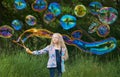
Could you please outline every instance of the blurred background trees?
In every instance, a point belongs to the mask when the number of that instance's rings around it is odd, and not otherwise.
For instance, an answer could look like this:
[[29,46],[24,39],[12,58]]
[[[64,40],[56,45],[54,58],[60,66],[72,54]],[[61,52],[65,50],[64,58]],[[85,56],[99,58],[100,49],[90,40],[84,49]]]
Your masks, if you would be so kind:
[[[11,51],[15,52],[15,50],[22,49],[22,48],[13,43],[12,40],[16,40],[22,32],[23,32],[28,29],[33,28],[29,26],[25,23],[25,17],[30,14],[36,17],[37,19],[37,25],[33,27],[46,29],[53,32],[58,32],[62,34],[66,34],[70,36],[71,33],[76,30],[82,30],[83,32],[82,38],[81,39],[87,42],[92,42],[104,39],[110,37],[114,37],[116,38],[118,42],[117,47],[112,53],[108,53],[108,55],[116,55],[120,53],[120,33],[119,35],[120,29],[120,14],[119,16],[120,10],[120,0],[46,0],[48,3],[49,4],[52,2],[57,2],[61,5],[62,9],[62,14],[59,15],[61,16],[56,17],[56,19],[55,21],[50,23],[51,24],[46,24],[43,20],[43,16],[45,12],[45,11],[39,13],[32,10],[31,5],[34,1],[35,0],[25,0],[27,3],[27,8],[26,8],[23,10],[16,10],[14,6],[14,0],[0,0],[0,26],[7,25],[11,25],[12,20],[17,19],[22,20],[24,24],[23,28],[19,31],[14,31],[14,34],[12,38],[8,39],[2,38],[0,36],[0,52],[2,52],[11,53],[8,51],[12,50]],[[113,7],[117,9],[118,13],[118,17],[115,23],[111,24],[110,27],[110,33],[106,38],[100,37],[96,34],[89,34],[88,32],[88,28],[90,24],[96,17],[92,15],[89,11],[89,3],[93,1],[98,1],[102,3],[103,5],[104,6]],[[69,30],[64,30],[60,25],[59,21],[62,16],[66,14],[70,14],[75,16],[73,10],[76,5],[79,5],[77,4],[82,4],[86,6],[87,10],[88,10],[86,15],[84,17],[80,18],[76,17],[77,19],[77,25],[73,28]],[[27,41],[27,46],[31,48],[32,50],[37,49],[39,49],[46,45],[50,43],[50,41],[49,39],[45,39],[36,37],[33,37],[33,38]],[[72,56],[76,54],[87,54],[83,52],[82,52],[76,47],[72,46],[68,46],[68,49],[71,51],[68,53],[72,53],[71,57]],[[74,52],[76,50],[79,52]],[[91,55],[90,53],[89,55]]]

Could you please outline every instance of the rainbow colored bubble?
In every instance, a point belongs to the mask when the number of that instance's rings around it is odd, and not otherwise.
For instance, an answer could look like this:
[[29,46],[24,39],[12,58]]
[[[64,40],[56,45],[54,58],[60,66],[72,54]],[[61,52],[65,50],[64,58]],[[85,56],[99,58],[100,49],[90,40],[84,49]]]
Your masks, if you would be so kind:
[[86,52],[92,53],[93,54],[102,55],[108,53],[112,51],[116,48],[117,44],[116,45],[117,41],[114,37],[111,37],[103,40],[92,42],[91,43],[83,41],[78,39],[70,40],[72,43],[69,45],[74,45],[79,48]]
[[26,0],[14,0],[14,5],[16,9],[21,10],[27,7],[27,5],[25,1]]
[[72,32],[71,37],[76,39],[80,39],[82,36],[82,31],[80,30],[76,30]]
[[86,8],[84,5],[79,5],[75,6],[74,12],[76,16],[81,17],[85,16],[86,14],[87,9]]
[[41,12],[47,9],[47,4],[46,0],[37,0],[33,3],[32,4],[32,8],[34,11]]
[[37,20],[34,16],[30,15],[27,15],[25,19],[25,21],[29,26],[33,26],[36,25],[37,21]]
[[97,34],[101,37],[105,37],[110,33],[110,29],[109,25],[101,24],[103,25],[100,25],[97,29]]
[[61,17],[60,22],[60,23],[63,28],[63,29],[67,30],[72,28],[76,26],[76,17],[75,17],[71,15],[65,15]]
[[63,38],[66,43],[66,44],[75,46],[79,48],[81,50],[85,52],[87,52],[98,55],[102,55],[106,53],[108,53],[112,51],[116,48],[117,44],[117,40],[113,37],[108,38],[103,40],[92,42],[88,43],[90,42],[86,42],[80,39],[72,38],[66,35],[63,35]]
[[44,22],[46,22],[48,24],[53,21],[55,20],[55,15],[53,13],[49,12],[45,14],[44,14],[43,18]]
[[12,24],[12,27],[16,30],[20,30],[21,29],[23,25],[22,21],[21,21],[17,19],[15,19],[14,21],[13,19],[11,26]]
[[14,32],[14,31],[10,26],[6,25],[2,26],[0,28],[0,37],[7,38],[9,38],[13,36]]
[[50,4],[48,7],[48,11],[52,13],[56,16],[60,15],[61,13],[61,8],[59,4],[55,2],[51,3]]
[[102,4],[99,2],[92,2],[89,4],[90,10],[90,12],[94,15],[98,15],[99,14],[99,10],[102,8]]
[[111,24],[115,22],[118,16],[118,12],[115,8],[109,7],[104,7],[102,8],[101,8],[99,12],[99,16],[98,16],[100,21],[105,24]]

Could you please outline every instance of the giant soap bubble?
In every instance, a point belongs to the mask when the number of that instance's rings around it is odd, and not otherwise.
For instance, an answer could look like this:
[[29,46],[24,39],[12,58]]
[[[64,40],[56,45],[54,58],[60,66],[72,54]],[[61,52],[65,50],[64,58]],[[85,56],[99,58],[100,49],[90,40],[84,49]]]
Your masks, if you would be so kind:
[[79,5],[75,6],[75,7],[74,11],[76,16],[81,17],[85,16],[86,14],[86,7],[83,5]]
[[37,23],[37,19],[33,16],[31,15],[27,15],[25,19],[25,21],[28,25],[32,26],[36,24]]
[[57,16],[61,14],[61,8],[59,4],[55,2],[52,3],[51,2],[48,8],[48,10],[56,16]]
[[6,25],[2,26],[0,28],[0,37],[7,38],[9,38],[13,36],[14,31],[10,26]]
[[76,27],[76,18],[74,16],[70,15],[66,15],[62,16],[62,18],[60,19],[60,23],[62,27],[66,30],[73,28],[75,25]]
[[80,30],[76,30],[72,32],[71,37],[74,39],[80,39],[82,36],[82,31]]
[[14,0],[14,5],[16,9],[21,10],[25,8],[26,8],[27,5],[26,4],[25,0]]
[[99,26],[97,30],[97,34],[101,37],[105,37],[110,33],[110,29],[109,25],[108,25],[103,24]]
[[118,14],[117,10],[115,8],[109,7],[104,7],[100,9],[99,16],[98,16],[100,21],[105,24],[111,24],[115,22],[117,18]]
[[46,22],[48,24],[56,19],[55,18],[55,17],[53,13],[49,12],[47,13],[45,13],[43,17],[44,22]]
[[32,5],[32,9],[35,11],[39,12],[43,11],[47,9],[47,4],[46,0],[36,0]]
[[22,28],[23,24],[20,20],[16,19],[17,20],[13,20],[11,26],[12,24],[12,27],[16,30],[20,30]]
[[99,10],[102,8],[102,4],[99,2],[92,2],[89,4],[90,10],[90,12],[94,15],[98,15],[99,14]]

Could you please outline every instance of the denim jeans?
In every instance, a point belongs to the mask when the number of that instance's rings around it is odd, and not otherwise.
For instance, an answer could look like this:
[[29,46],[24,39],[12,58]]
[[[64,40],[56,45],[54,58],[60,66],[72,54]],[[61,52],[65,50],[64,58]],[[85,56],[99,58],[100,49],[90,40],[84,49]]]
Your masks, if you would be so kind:
[[57,77],[62,77],[61,67],[61,63],[57,64],[57,67],[55,68],[49,68],[50,73],[50,77],[55,77],[56,69],[57,71]]

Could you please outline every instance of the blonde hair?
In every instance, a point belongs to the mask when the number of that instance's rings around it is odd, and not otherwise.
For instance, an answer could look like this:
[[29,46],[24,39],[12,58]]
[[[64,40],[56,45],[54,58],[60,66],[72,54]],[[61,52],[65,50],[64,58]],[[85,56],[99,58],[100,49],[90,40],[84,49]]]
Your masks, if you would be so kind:
[[[52,35],[56,35],[57,36],[59,41],[58,42],[59,46],[65,49],[65,57],[64,57],[66,61],[68,58],[68,51],[64,41],[62,35],[59,33],[55,33]],[[52,37],[50,45],[54,45],[53,40],[54,37]]]

